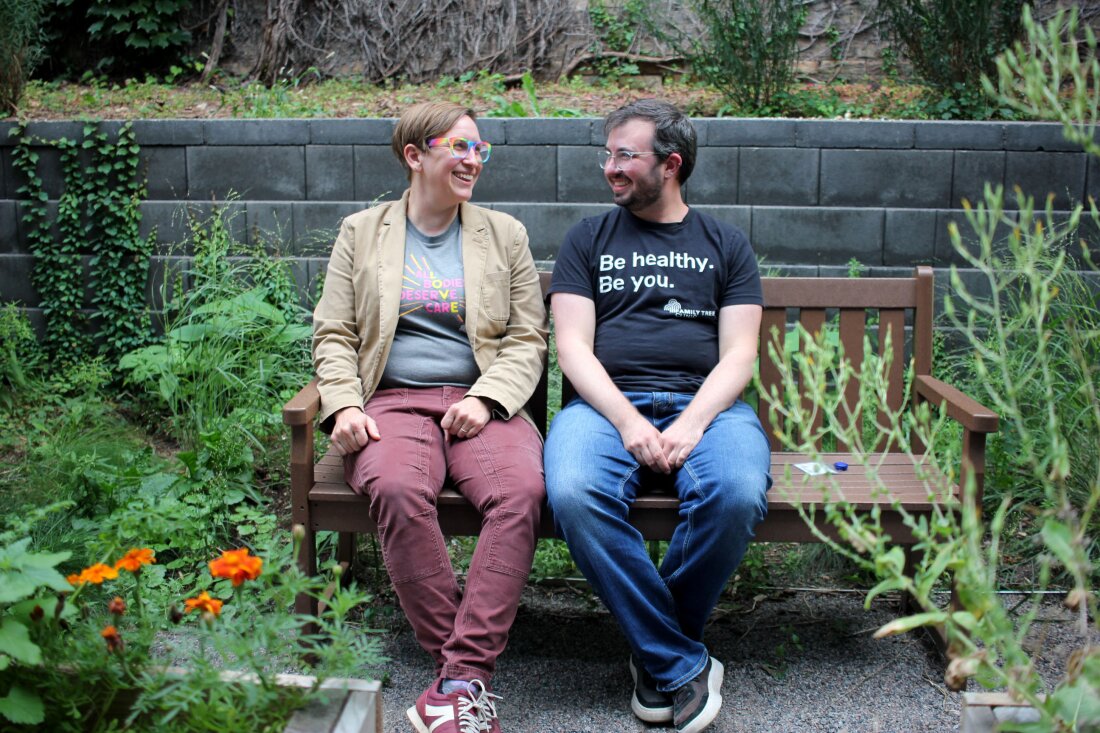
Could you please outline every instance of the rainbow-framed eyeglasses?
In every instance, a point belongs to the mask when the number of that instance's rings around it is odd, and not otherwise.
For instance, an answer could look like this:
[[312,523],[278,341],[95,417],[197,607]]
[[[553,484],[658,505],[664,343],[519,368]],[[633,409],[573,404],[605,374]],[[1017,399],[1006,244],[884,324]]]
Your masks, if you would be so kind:
[[489,160],[492,148],[490,143],[483,141],[472,140],[462,137],[440,137],[427,140],[427,148],[433,148],[447,146],[450,150],[452,157],[459,159],[465,159],[472,150],[477,160],[483,164]]

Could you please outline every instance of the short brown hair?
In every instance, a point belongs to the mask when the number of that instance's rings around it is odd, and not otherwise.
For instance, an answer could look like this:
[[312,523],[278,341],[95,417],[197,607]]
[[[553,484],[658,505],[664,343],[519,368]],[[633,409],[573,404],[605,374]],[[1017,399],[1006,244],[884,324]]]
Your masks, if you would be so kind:
[[394,153],[405,169],[407,178],[411,179],[411,171],[404,157],[404,148],[411,143],[423,151],[427,149],[426,144],[428,139],[439,136],[450,129],[464,116],[476,119],[474,110],[452,102],[442,101],[432,101],[415,104],[404,111],[394,129],[391,146]]

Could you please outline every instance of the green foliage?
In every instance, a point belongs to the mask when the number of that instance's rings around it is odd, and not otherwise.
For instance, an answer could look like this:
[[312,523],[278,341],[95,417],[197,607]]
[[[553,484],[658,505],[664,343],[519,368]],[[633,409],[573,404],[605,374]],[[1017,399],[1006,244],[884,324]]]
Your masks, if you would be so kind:
[[1058,13],[1045,27],[1033,20],[1029,6],[1025,6],[1022,20],[1027,38],[1026,45],[1016,43],[996,59],[997,85],[984,76],[981,83],[987,94],[996,96],[1013,109],[1031,118],[1056,120],[1062,123],[1067,138],[1079,144],[1092,155],[1100,155],[1100,145],[1096,137],[1097,122],[1100,114],[1100,59],[1097,54],[1097,37],[1089,25],[1080,30],[1077,7]]
[[181,25],[182,14],[192,5],[185,0],[57,0],[51,4],[46,33],[51,37],[50,54],[55,57],[56,70],[80,73],[92,66],[97,72],[111,73],[162,68],[179,60],[179,54],[191,38],[191,33]]
[[631,52],[639,35],[648,25],[654,9],[651,0],[627,0],[612,7],[606,0],[588,0],[588,14],[596,39],[589,51],[598,58],[592,65],[594,71],[606,82],[614,83],[620,81],[623,77],[636,75],[640,72],[636,63],[612,56],[603,56],[603,52],[626,53]]
[[195,445],[200,435],[233,424],[250,432],[268,432],[278,424],[278,407],[306,381],[310,372],[309,339],[311,331],[306,322],[307,313],[299,302],[293,275],[287,263],[266,254],[262,247],[235,243],[229,229],[229,215],[222,211],[207,221],[192,221],[193,264],[190,270],[166,282],[163,289],[165,335],[159,342],[126,354],[119,363],[128,383],[141,389],[142,398],[172,416],[166,428],[186,445]]
[[45,0],[0,0],[0,109],[5,113],[15,113],[26,81],[34,70],[42,54],[42,34],[40,22]]
[[29,374],[37,367],[40,356],[35,336],[28,319],[15,304],[8,304],[0,307],[0,411],[11,411],[20,398],[20,393],[26,391],[30,386]]
[[995,111],[982,94],[979,80],[983,74],[991,74],[995,69],[995,57],[1018,38],[1021,30],[1021,12],[1024,0],[879,0],[879,10],[886,22],[891,36],[905,54],[923,80],[934,87],[944,98],[945,103],[938,117],[987,118]]
[[[51,731],[165,733],[235,730],[281,730],[292,711],[315,699],[322,682],[330,676],[376,675],[383,660],[378,638],[352,618],[371,598],[353,585],[337,585],[326,609],[314,618],[292,613],[294,597],[302,592],[319,599],[334,577],[303,577],[294,560],[299,545],[284,532],[264,531],[255,546],[263,565],[236,587],[203,561],[216,552],[188,557],[188,573],[173,573],[168,583],[158,554],[154,564],[134,567],[115,562],[111,571],[92,578],[91,567],[66,579],[55,569],[68,554],[30,552],[27,537],[36,517],[0,535],[3,583],[0,598],[0,682],[0,716]],[[289,668],[316,676],[315,685],[290,689],[278,686],[276,673]],[[292,644],[306,621],[318,624],[319,633]],[[121,550],[94,556],[104,562],[124,556]],[[313,666],[303,670],[305,653],[312,655]]]
[[739,113],[747,113],[771,104],[778,94],[788,89],[794,78],[794,62],[796,58],[798,33],[806,17],[806,5],[798,0],[693,0],[692,7],[706,27],[704,37],[676,38],[672,42],[690,61],[694,74],[714,85]]
[[315,81],[320,79],[320,73],[316,68],[312,67],[300,73],[281,76],[269,87],[257,82],[242,84],[241,94],[231,97],[227,106],[235,118],[283,118],[318,117],[326,115],[324,109],[316,102],[311,101],[302,92],[305,85],[312,77]]
[[[73,361],[97,352],[113,358],[148,341],[150,328],[144,293],[153,243],[139,235],[144,185],[138,176],[139,151],[130,122],[123,124],[114,143],[91,123],[86,123],[80,143],[66,138],[51,140],[29,137],[22,126],[11,131],[18,139],[12,156],[16,168],[28,182],[18,190],[25,203],[24,216],[30,249],[36,260],[31,280],[39,294],[46,321],[45,345],[50,353],[63,361]],[[59,149],[65,185],[58,201],[56,219],[51,221],[48,209],[49,196],[37,171],[40,158],[34,148],[44,146]],[[84,255],[90,255],[89,284],[95,315],[90,321],[84,309]]]

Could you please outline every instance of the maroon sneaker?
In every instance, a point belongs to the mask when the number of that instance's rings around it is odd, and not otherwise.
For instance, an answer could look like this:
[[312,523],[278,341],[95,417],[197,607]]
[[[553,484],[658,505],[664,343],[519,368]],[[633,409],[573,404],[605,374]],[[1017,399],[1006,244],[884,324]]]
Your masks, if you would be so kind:
[[442,680],[437,680],[422,693],[414,705],[408,709],[407,714],[417,733],[501,733],[493,701],[500,698],[492,694],[480,680],[472,680],[468,690],[461,690],[448,695],[441,692]]

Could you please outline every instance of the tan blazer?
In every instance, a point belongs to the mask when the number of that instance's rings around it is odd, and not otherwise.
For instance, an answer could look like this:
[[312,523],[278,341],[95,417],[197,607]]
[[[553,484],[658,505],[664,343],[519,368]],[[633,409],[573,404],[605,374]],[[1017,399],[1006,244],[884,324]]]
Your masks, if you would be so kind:
[[[322,430],[331,431],[333,413],[348,406],[362,407],[377,388],[397,328],[404,263],[408,190],[399,201],[384,203],[344,218],[330,259],[322,296],[314,312],[313,363],[319,379]],[[481,374],[468,393],[472,396],[487,397],[499,403],[506,419],[518,414],[531,421],[524,407],[541,377],[547,349],[547,317],[525,227],[509,215],[464,203],[460,209],[466,304],[466,330]]]

